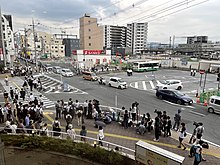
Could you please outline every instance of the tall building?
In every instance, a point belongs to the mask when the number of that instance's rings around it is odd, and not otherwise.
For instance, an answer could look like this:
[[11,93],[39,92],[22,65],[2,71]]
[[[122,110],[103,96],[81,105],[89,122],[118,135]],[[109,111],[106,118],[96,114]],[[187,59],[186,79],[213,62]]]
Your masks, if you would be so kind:
[[119,53],[121,54],[121,49],[125,49],[126,45],[126,30],[127,28],[123,26],[104,25],[103,28],[104,28],[103,33],[104,37],[103,40],[104,48],[107,49],[111,49],[112,56],[113,55],[115,55]]
[[103,28],[97,24],[97,18],[92,18],[88,15],[84,14],[86,15],[80,18],[80,33],[79,31],[80,37],[80,49],[87,50],[102,50],[103,48]]
[[0,53],[1,55],[0,60],[5,62],[3,63],[5,64],[9,64],[9,66],[11,66],[14,60],[15,56],[15,52],[14,39],[12,25],[12,19],[11,15],[1,15],[1,21],[0,26],[1,24],[0,37]]
[[207,43],[208,41],[208,36],[190,36],[192,37],[187,37],[187,44],[203,43]]
[[147,43],[148,27],[148,23],[130,23],[132,24],[127,24],[127,28],[126,47],[131,48],[131,51],[132,55],[136,55],[141,54],[141,50],[145,49],[147,47]]

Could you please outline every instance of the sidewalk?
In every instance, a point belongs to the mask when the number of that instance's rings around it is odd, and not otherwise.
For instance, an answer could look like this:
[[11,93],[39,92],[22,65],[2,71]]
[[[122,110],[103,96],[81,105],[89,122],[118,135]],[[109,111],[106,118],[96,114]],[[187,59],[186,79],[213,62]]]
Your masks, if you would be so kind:
[[[131,128],[125,129],[117,123],[113,122],[112,124],[107,125],[104,129],[105,141],[111,142],[131,149],[135,149],[135,144],[138,140],[142,140],[177,154],[185,157],[185,161],[184,161],[183,165],[192,165],[194,158],[190,158],[188,157],[190,146],[188,143],[190,137],[189,134],[185,140],[183,141],[187,143],[187,149],[185,150],[177,148],[178,142],[178,133],[174,131],[172,131],[172,138],[168,137],[160,137],[160,141],[159,142],[155,142],[153,141],[154,137],[154,132],[153,130],[150,134],[146,133],[142,136],[143,135],[136,134],[135,128]],[[202,162],[201,164],[205,164],[218,165],[220,161],[220,148],[215,147],[211,145],[209,149],[204,149],[204,157],[207,161]],[[88,131],[88,132],[87,136],[95,138],[97,138],[98,129],[94,127],[94,120],[91,120],[85,119],[85,125]],[[51,113],[53,111],[49,111],[50,113],[45,113],[45,117],[51,124],[55,117],[55,113]],[[75,129],[78,135],[81,128],[81,126],[77,126],[77,123],[76,118],[73,122],[73,125]],[[62,119],[61,120],[61,125],[65,127],[66,126],[66,122]]]

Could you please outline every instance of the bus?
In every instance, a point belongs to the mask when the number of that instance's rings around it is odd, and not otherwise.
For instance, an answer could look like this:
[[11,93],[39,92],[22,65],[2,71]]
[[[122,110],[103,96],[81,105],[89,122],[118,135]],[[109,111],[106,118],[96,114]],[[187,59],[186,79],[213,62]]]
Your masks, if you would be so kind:
[[139,72],[154,71],[158,70],[159,68],[159,61],[146,61],[144,62],[134,62],[132,67],[133,71]]

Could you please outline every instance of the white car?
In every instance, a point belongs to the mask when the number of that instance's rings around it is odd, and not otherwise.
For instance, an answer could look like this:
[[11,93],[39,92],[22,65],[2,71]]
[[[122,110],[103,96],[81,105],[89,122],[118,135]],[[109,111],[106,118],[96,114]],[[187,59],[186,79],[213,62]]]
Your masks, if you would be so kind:
[[181,90],[183,87],[181,80],[166,80],[163,82],[159,82],[158,80],[158,83],[156,87],[156,89],[172,89]]
[[110,77],[109,83],[108,83],[110,87],[115,87],[119,89],[126,89],[127,87],[127,83],[121,80],[123,79],[116,77]]
[[70,69],[66,69],[64,67],[61,71],[61,75],[67,77],[72,77],[74,75],[72,71]]

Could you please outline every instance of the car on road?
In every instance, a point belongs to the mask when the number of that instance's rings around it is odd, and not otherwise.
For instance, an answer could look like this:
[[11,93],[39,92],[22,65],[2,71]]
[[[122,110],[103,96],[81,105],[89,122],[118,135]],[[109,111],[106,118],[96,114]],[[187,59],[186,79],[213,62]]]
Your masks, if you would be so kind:
[[62,68],[58,66],[54,66],[53,68],[53,72],[59,74],[61,73]]
[[176,90],[162,89],[160,90],[159,88],[156,92],[156,94],[157,98],[161,99],[162,101],[162,99],[172,102],[182,105],[185,104],[191,105],[193,102],[192,98],[185,94],[181,92]]
[[94,81],[98,80],[98,79],[97,75],[93,72],[89,72],[85,71],[81,73],[83,73],[83,79],[85,80]]
[[115,87],[119,89],[126,89],[127,87],[127,83],[120,78],[118,77],[110,77],[109,82],[108,83],[110,87]]
[[211,96],[208,103],[208,112],[215,113],[216,112],[220,113],[220,96]]
[[61,75],[67,77],[72,77],[74,75],[72,71],[69,69],[64,68],[62,69],[61,70]]
[[183,88],[182,81],[180,80],[166,80],[162,82],[157,81],[159,82],[158,83],[156,87],[156,89],[174,89],[181,90]]

